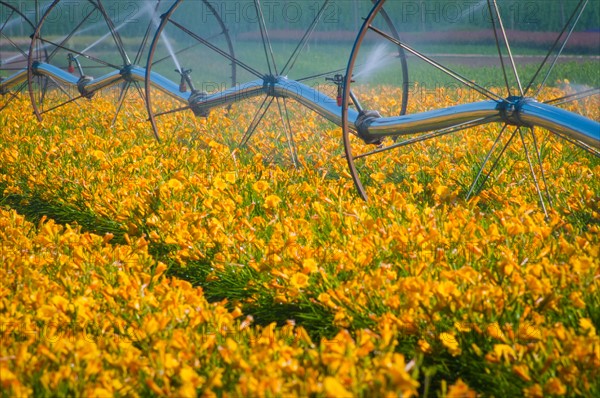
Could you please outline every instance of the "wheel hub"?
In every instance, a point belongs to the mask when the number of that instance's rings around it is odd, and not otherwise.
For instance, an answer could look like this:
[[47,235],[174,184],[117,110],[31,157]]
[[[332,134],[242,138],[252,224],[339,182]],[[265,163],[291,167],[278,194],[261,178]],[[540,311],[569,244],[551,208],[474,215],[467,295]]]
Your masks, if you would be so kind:
[[521,120],[520,115],[521,110],[524,104],[535,102],[538,102],[534,97],[508,96],[504,101],[499,104],[499,109],[501,113],[502,120],[509,125],[516,126],[531,127],[531,125]]

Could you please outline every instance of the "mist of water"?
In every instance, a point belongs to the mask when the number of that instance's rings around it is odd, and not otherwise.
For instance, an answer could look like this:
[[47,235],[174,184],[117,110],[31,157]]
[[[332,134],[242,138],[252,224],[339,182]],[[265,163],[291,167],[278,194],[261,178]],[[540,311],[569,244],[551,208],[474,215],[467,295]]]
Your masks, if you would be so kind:
[[[0,21],[0,36],[5,37],[12,37],[10,32],[7,33],[12,27],[17,26],[22,26],[25,22],[23,18],[17,15],[18,17],[6,22],[4,21]],[[5,65],[12,62],[20,59],[21,58],[25,59],[26,56],[22,56],[24,55],[20,53],[0,61],[0,65]]]
[[[111,35],[110,29],[108,32],[80,52],[84,54],[88,51],[92,49]],[[154,6],[152,6],[152,3],[145,3],[145,6],[142,8],[140,16],[147,14],[154,14]],[[126,20],[114,28],[116,32],[120,31],[123,27],[130,23],[128,20]],[[149,4],[152,7],[148,7]],[[76,58],[79,56],[78,54]]]
[[182,72],[182,69],[174,50],[168,37],[166,32],[163,30],[161,33],[162,38],[166,48],[173,60],[178,71]]
[[[162,42],[165,46],[171,57],[178,71],[182,72],[182,69],[175,52],[172,46],[167,34],[164,28],[161,34]],[[157,13],[153,4],[148,2],[144,5],[143,9],[148,12],[151,12],[152,18],[151,16],[151,21],[156,29],[160,24],[160,19]]]
[[474,17],[475,13],[480,11],[479,10],[485,5],[486,5],[488,0],[480,0],[478,3],[473,6],[465,7],[461,13],[457,18],[453,18],[454,20],[462,22],[464,17],[467,16],[470,18]]
[[9,64],[19,60],[22,59],[23,62],[26,58],[27,57],[20,53],[19,54],[12,56],[3,60],[0,60],[0,66]]
[[[103,41],[109,36],[111,35],[111,32],[109,31],[94,42],[81,51],[79,52],[83,54],[84,54],[96,46]],[[75,58],[79,57],[79,54],[75,56]],[[118,28],[116,28],[116,31],[118,31]]]
[[17,18],[15,18],[7,22],[1,21],[0,20],[0,25],[1,33],[4,34],[6,30],[11,28],[16,25],[19,26],[24,25],[22,24],[26,23],[24,19],[21,17]]
[[383,43],[379,44],[368,53],[366,58],[357,69],[352,78],[359,78],[363,80],[368,80],[373,76],[375,72],[391,64],[397,57],[397,52],[394,52],[392,48],[387,44]]

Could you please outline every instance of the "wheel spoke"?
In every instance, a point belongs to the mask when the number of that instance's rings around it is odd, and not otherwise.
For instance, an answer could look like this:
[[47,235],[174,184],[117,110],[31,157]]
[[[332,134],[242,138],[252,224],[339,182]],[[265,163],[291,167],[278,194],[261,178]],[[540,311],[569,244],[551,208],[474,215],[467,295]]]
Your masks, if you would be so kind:
[[215,46],[207,40],[199,36],[175,21],[169,17],[168,21],[188,35],[206,46],[237,65],[259,78],[263,78],[263,75],[255,69],[247,65],[241,61]]
[[283,127],[291,157],[294,167],[296,168],[298,167],[296,147],[290,122],[288,110],[285,97],[281,99],[276,97],[279,112],[281,121]]
[[[174,52],[175,55],[179,55],[185,52],[202,44],[204,43],[201,43],[197,42],[189,46]],[[157,60],[152,62],[152,66],[154,66],[164,61],[172,58],[172,55],[168,55],[158,59]],[[207,39],[208,40],[209,40],[218,36],[219,35],[223,34],[224,33],[219,33],[218,35],[214,35]]]
[[[109,29],[110,33],[117,48],[125,65],[130,65],[131,62],[126,52],[121,38],[111,19],[106,12],[100,0],[97,0],[97,7],[104,19]],[[123,22],[120,27],[124,26],[126,22]]]
[[241,146],[245,146],[266,113],[276,97],[269,96],[265,96],[256,113],[250,125],[247,129],[239,145]]
[[345,68],[346,67],[338,69],[329,71],[308,76],[302,78],[296,79],[296,81],[301,82],[318,78],[331,75],[338,73],[343,72],[347,69]]
[[259,27],[266,59],[267,64],[269,72],[269,75],[273,75],[273,70],[277,76],[278,74],[276,63],[274,57],[273,51],[267,29],[262,8],[260,4],[260,0],[254,0],[255,9],[257,13],[259,20]]
[[[512,70],[518,86],[520,95],[523,96],[524,94],[523,88],[521,83],[514,59],[506,33],[501,15],[496,0],[492,0],[496,16],[497,16],[500,29],[502,34],[509,58]],[[490,0],[488,0],[488,5],[489,3]]]
[[[16,67],[12,66],[14,67],[2,67],[1,70],[8,71],[21,71],[25,68],[21,67]],[[1,64],[2,66],[5,65],[18,64],[22,64],[23,60],[18,60],[14,61],[11,61]]]
[[0,107],[0,111],[1,111],[9,105],[11,101],[12,101],[18,97],[16,93],[21,92],[26,87],[27,83],[28,82],[23,82],[14,89],[12,91],[8,91],[5,95],[8,95],[9,97]]
[[479,92],[479,93],[488,98],[495,101],[503,101],[503,98],[472,81],[453,71],[407,45],[399,40],[394,38],[381,30],[370,25],[369,29],[375,32],[386,39],[412,54],[458,81],[463,84],[472,89]]
[[490,18],[494,35],[497,50],[505,83],[507,91],[507,95],[510,96],[511,94],[510,84],[509,83],[503,56],[497,31],[495,19],[492,10],[491,0],[488,0],[487,3],[490,14]]
[[500,131],[493,144],[491,149],[487,153],[471,186],[466,196],[467,201],[470,198],[482,174],[484,169],[500,141],[500,140],[506,129],[508,125],[506,123]]
[[600,94],[600,88],[593,88],[561,97],[546,101],[543,102],[547,104],[559,105],[574,101],[579,100],[596,95]]
[[48,109],[44,110],[43,110],[39,113],[42,115],[52,111],[70,103],[74,103],[73,102],[78,105],[76,101],[81,98],[84,98],[81,96],[77,96],[72,98],[64,102],[54,106]]
[[[50,112],[61,107],[74,102],[78,105],[75,101],[84,97],[81,95],[75,97],[71,97],[63,88],[59,86],[59,88],[63,93],[69,97],[69,100],[63,102],[53,106],[51,108],[43,110],[39,113],[42,115],[46,113]],[[43,105],[43,99],[42,97],[41,102]],[[57,83],[55,82],[55,84],[59,84]]]
[[585,8],[586,2],[582,7],[578,15],[576,20],[573,25],[557,54],[554,58],[539,87],[534,96],[537,96],[545,86],[546,82],[554,68],[567,43],[570,38],[572,33],[578,22]]
[[517,129],[519,133],[523,147],[529,167],[531,175],[535,185],[536,191],[537,191],[541,206],[546,217],[548,219],[548,214],[541,190],[539,186],[538,180],[532,163],[528,148],[527,147],[521,127],[518,127]]
[[154,115],[155,117],[162,116],[175,113],[182,112],[182,111],[191,109],[192,108],[188,105],[182,107],[180,107],[166,111],[160,112],[155,113]]
[[152,22],[157,16],[159,5],[160,7],[161,0],[157,0],[154,10],[150,18],[150,22],[147,27],[135,57],[133,64],[136,65],[139,63],[142,57],[144,50],[145,49],[152,30]]
[[[229,51],[232,57],[235,58],[234,48],[226,26],[223,20],[219,15],[212,3],[206,0],[203,1],[207,8],[215,17],[216,21],[220,27],[221,31],[210,38],[212,41],[212,39],[222,35],[224,36]],[[236,64],[232,62],[230,66],[231,66],[231,72],[232,88],[237,82]]]
[[137,81],[133,81],[134,86],[136,89],[136,91],[139,95],[142,101],[143,102],[147,101],[146,100],[145,96],[142,90],[140,83]]
[[583,12],[587,4],[588,0],[580,0],[580,1],[573,11],[570,17],[559,34],[532,78],[525,90],[525,94],[527,93],[534,83],[546,63],[555,49],[566,30],[569,25],[571,26],[566,38],[560,48],[544,78],[536,94],[535,95],[537,96],[545,84],[555,64],[567,43]]
[[300,54],[305,47],[310,37],[314,31],[323,14],[331,0],[327,0],[323,2],[321,7],[315,16],[311,24],[305,32],[303,36],[299,42],[286,63],[283,67],[281,73],[283,76],[290,72],[293,68]]
[[537,139],[535,133],[535,129],[532,127],[530,130],[537,159],[539,167],[547,198],[550,207],[552,205],[552,201],[549,190],[549,186],[547,182],[542,160],[541,155],[540,147],[538,145]]
[[474,190],[472,189],[469,191],[473,191],[477,194],[479,193],[493,172],[497,167],[501,158],[518,132],[518,126],[513,132],[506,143],[503,147],[500,153],[496,158],[490,169],[486,174],[483,179],[483,180]]
[[[48,44],[52,45],[56,47],[52,54],[55,54],[58,49],[62,49],[69,52],[85,58],[87,59],[103,65],[107,67],[110,67],[119,71],[121,68],[120,66],[110,63],[90,55],[86,54],[65,46],[63,44],[59,44],[43,38],[39,38],[39,41]],[[51,58],[48,56],[48,60]]]
[[[39,98],[38,102],[43,109],[44,104],[44,100],[47,88],[48,88],[48,84],[49,78],[44,78],[41,76],[37,76],[36,78],[39,88]],[[41,117],[41,112],[40,115]]]
[[353,159],[355,160],[396,149],[404,146],[426,141],[431,139],[436,138],[466,129],[473,126],[478,125],[485,119],[479,119],[467,122],[456,126],[427,133],[408,139],[386,146],[380,147],[371,151],[354,156]]
[[59,43],[54,43],[50,41],[44,40],[41,36],[36,38],[40,41],[38,42],[55,45],[55,47],[53,50],[46,58],[48,62],[52,59],[59,49],[66,49],[67,51],[71,51],[63,46],[79,29],[86,21],[92,14],[94,10],[89,12],[72,31]]
[[[263,74],[236,58],[227,28],[217,11],[217,5],[207,0],[188,2],[177,0],[158,19],[154,19],[155,32],[149,48],[144,82],[146,106],[154,135],[158,137],[162,128],[168,129],[168,134],[172,134],[171,121],[159,116],[179,113],[177,134],[195,134],[197,127],[196,118],[208,116],[210,110],[189,112],[192,108],[190,101],[201,101],[200,96],[219,91],[231,81],[231,86],[235,86],[236,68],[240,67],[253,76],[262,79]],[[201,24],[188,25],[189,16],[199,12],[203,15]],[[170,88],[160,83],[156,84],[153,76],[159,76],[174,83]],[[231,72],[228,79],[221,80],[227,70]],[[192,74],[192,68],[194,73],[199,73],[200,80]]]
[[112,126],[114,126],[121,109],[124,102],[124,100],[129,89],[131,84],[131,82],[126,81],[120,91],[120,93],[116,108],[115,114],[112,120],[111,125]]
[[16,11],[13,9],[11,9],[11,13],[8,16],[5,21],[0,28],[0,34],[4,32],[3,31],[11,18],[15,13]]
[[570,143],[576,146],[597,157],[600,157],[600,150],[597,149],[590,146],[589,145],[578,140],[573,139],[563,134],[559,133],[555,131],[552,131],[553,134]]
[[[35,29],[35,25],[31,22],[29,18],[20,11],[13,5],[2,1],[0,3],[3,7],[7,7],[10,11],[10,13],[4,22],[0,30],[0,36],[4,37],[21,55],[26,60],[28,56],[27,51],[25,51],[17,44],[13,42],[13,41],[5,31],[7,27],[9,22],[16,13],[16,20],[21,19],[25,22],[26,26],[30,28],[33,32]],[[19,60],[17,55],[9,58],[9,61],[0,62],[0,67],[3,65],[7,65],[17,63],[21,64],[23,60]],[[5,70],[13,70],[8,68],[0,68],[0,69]]]
[[[152,66],[154,66],[169,59],[173,59],[171,54],[168,55],[164,56],[152,62]],[[202,43],[196,43],[194,44],[189,46],[183,49],[174,52],[174,55],[179,55],[190,49],[200,45]]]
[[2,36],[25,58],[28,56],[26,52],[24,51],[15,43],[7,36],[3,33],[1,33],[1,37]]

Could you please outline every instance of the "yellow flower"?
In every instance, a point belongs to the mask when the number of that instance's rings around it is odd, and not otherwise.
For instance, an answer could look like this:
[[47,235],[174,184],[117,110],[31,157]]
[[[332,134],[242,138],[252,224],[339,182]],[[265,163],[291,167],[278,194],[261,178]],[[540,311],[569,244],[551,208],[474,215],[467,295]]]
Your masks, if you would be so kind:
[[548,394],[561,396],[566,394],[567,391],[566,388],[561,382],[558,378],[553,377],[548,380],[545,385],[545,390]]
[[99,150],[93,150],[91,153],[92,157],[97,161],[104,160],[106,155],[105,154],[103,151]]
[[56,310],[53,306],[47,305],[43,305],[38,309],[37,313],[37,317],[41,320],[46,321],[52,319],[56,312]]
[[69,301],[63,297],[58,295],[53,297],[52,296],[51,302],[55,305],[57,309],[65,313],[68,309]]
[[347,390],[336,378],[329,376],[325,378],[323,383],[326,396],[330,398],[336,398],[353,397],[354,395]]
[[308,286],[309,282],[309,278],[306,274],[302,273],[295,273],[290,279],[290,285],[294,288],[299,289]]
[[540,398],[544,397],[543,389],[538,383],[534,384],[530,387],[526,388],[523,389],[523,395],[528,398]]
[[[48,395],[60,388],[79,396],[132,395],[141,390],[164,396],[227,395],[250,396],[326,395],[417,396],[418,382],[410,376],[418,360],[403,362],[407,342],[395,339],[400,334],[412,335],[420,353],[433,354],[436,349],[460,356],[463,345],[470,354],[460,360],[504,379],[519,378],[524,396],[591,395],[598,385],[583,371],[594,366],[598,330],[585,313],[587,299],[597,293],[597,285],[585,283],[596,276],[600,247],[600,226],[582,227],[552,210],[546,222],[517,175],[529,171],[516,145],[503,155],[516,172],[495,172],[493,180],[474,200],[448,203],[472,177],[472,164],[490,149],[498,133],[496,126],[483,126],[361,161],[360,172],[370,177],[371,203],[359,201],[345,164],[339,160],[339,129],[329,128],[310,113],[292,112],[303,120],[293,121],[301,170],[266,165],[273,160],[282,165],[290,159],[276,154],[284,142],[274,121],[264,119],[264,139],[255,141],[246,156],[233,156],[228,145],[231,123],[250,124],[255,110],[244,103],[197,121],[186,113],[166,115],[160,121],[177,139],[155,144],[138,109],[115,124],[116,134],[108,134],[110,121],[99,113],[115,106],[99,92],[83,117],[61,108],[39,125],[24,108],[28,96],[18,94],[2,112],[0,135],[0,185],[9,205],[33,205],[32,199],[42,199],[50,205],[72,209],[72,226],[88,216],[109,222],[89,226],[90,233],[46,219],[34,225],[15,212],[0,207],[0,280],[1,331],[0,384],[9,396],[30,396],[38,374],[38,395]],[[561,164],[547,179],[567,205],[566,213],[597,217],[600,166],[589,155],[572,152],[572,148],[549,135],[546,164]],[[312,342],[309,336],[318,331],[288,325],[259,327],[245,313],[267,293],[277,303],[330,312],[333,327],[347,328],[333,339]],[[409,103],[411,113],[442,106],[464,94],[442,88]],[[398,89],[379,87],[364,94],[389,115],[398,113]],[[225,301],[208,304],[201,289],[175,276],[193,277],[200,264],[208,266],[206,280]],[[583,109],[600,121],[598,97],[567,105]],[[261,274],[247,283],[247,298],[228,292],[224,286],[245,284],[250,269]],[[449,396],[474,394],[461,379],[451,386],[440,385]],[[513,324],[495,323],[497,310],[518,314]],[[442,316],[456,313],[449,330],[440,329]],[[385,183],[394,172],[407,170],[400,183]],[[579,314],[575,328],[565,326],[572,311]],[[360,329],[365,319],[377,325],[374,331]],[[473,342],[488,339],[485,351]],[[156,92],[156,104],[165,100]],[[490,392],[482,385],[480,395]]]
[[499,324],[495,322],[490,324],[487,327],[487,333],[488,333],[490,337],[503,341],[507,340],[506,339]]
[[113,396],[113,394],[108,390],[102,387],[96,387],[93,392],[93,396],[100,397],[106,397]]
[[419,339],[418,344],[420,350],[424,353],[430,353],[431,351],[431,346],[427,341],[423,339]]
[[516,356],[515,357],[515,352],[513,348],[506,344],[495,344],[494,347],[494,353],[499,360],[503,359],[507,362],[514,360]]
[[146,385],[156,394],[160,396],[161,396],[165,395],[165,392],[151,379],[146,379]]
[[456,321],[454,324],[455,328],[460,332],[470,332],[472,329],[472,327],[470,323],[468,322],[460,322]]
[[569,295],[569,299],[572,304],[577,308],[582,309],[586,306],[585,302],[582,298],[581,292],[576,291],[578,292],[573,292]]
[[318,297],[317,296],[318,301],[329,307],[334,308],[332,309],[337,309],[337,306],[333,301],[331,297],[328,293],[320,293]]
[[473,390],[469,388],[470,387],[459,378],[449,389],[447,396],[449,398],[473,398],[477,397],[477,393]]
[[308,274],[317,271],[317,263],[313,258],[309,258],[302,261],[303,269],[303,273]]
[[589,318],[580,318],[579,320],[579,324],[581,328],[585,331],[586,331],[587,335],[591,337],[596,335],[596,331],[594,326],[592,322]]
[[223,190],[227,188],[227,184],[219,177],[214,180],[213,185],[217,190]]
[[447,348],[451,355],[456,356],[460,354],[461,352],[460,346],[454,335],[450,333],[442,332],[444,333],[440,333],[439,337],[443,345]]
[[274,195],[270,195],[265,198],[265,202],[264,206],[269,209],[273,209],[279,206],[279,205],[282,201],[278,196]]
[[236,182],[236,176],[234,172],[229,172],[225,173],[225,179],[228,183],[232,184]]
[[181,189],[182,188],[182,184],[179,180],[175,179],[171,179],[167,182],[167,186],[171,189],[175,191],[177,191]]
[[372,173],[370,176],[373,180],[379,183],[383,182],[385,179],[385,174],[384,174],[381,172],[375,172],[377,173]]
[[253,189],[257,192],[261,193],[265,191],[269,188],[269,183],[263,180],[259,180],[253,184]]
[[527,382],[531,381],[531,378],[529,374],[529,369],[526,365],[522,364],[518,365],[514,365],[513,368],[514,373],[515,373],[523,380]]

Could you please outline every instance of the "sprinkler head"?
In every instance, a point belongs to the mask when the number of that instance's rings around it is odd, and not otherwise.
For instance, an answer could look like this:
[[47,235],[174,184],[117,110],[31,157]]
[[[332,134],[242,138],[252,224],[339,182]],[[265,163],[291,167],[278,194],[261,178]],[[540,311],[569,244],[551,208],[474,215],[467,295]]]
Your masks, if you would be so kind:
[[[177,69],[175,70],[179,75],[180,73],[180,78],[179,91],[182,93],[187,92],[188,88],[188,82],[190,78],[190,73],[193,71],[190,69],[183,69],[179,70]],[[193,92],[193,88],[192,86],[192,90]],[[191,82],[190,85],[191,87]]]
[[343,88],[344,76],[341,74],[335,74],[333,78],[327,77],[326,76],[326,81],[330,81],[334,83],[337,87],[337,91],[336,100],[337,106],[342,106],[343,98]]
[[73,64],[74,60],[74,59],[73,55],[69,53],[68,56],[68,67],[67,69],[69,73],[74,74],[75,70],[75,68]]

